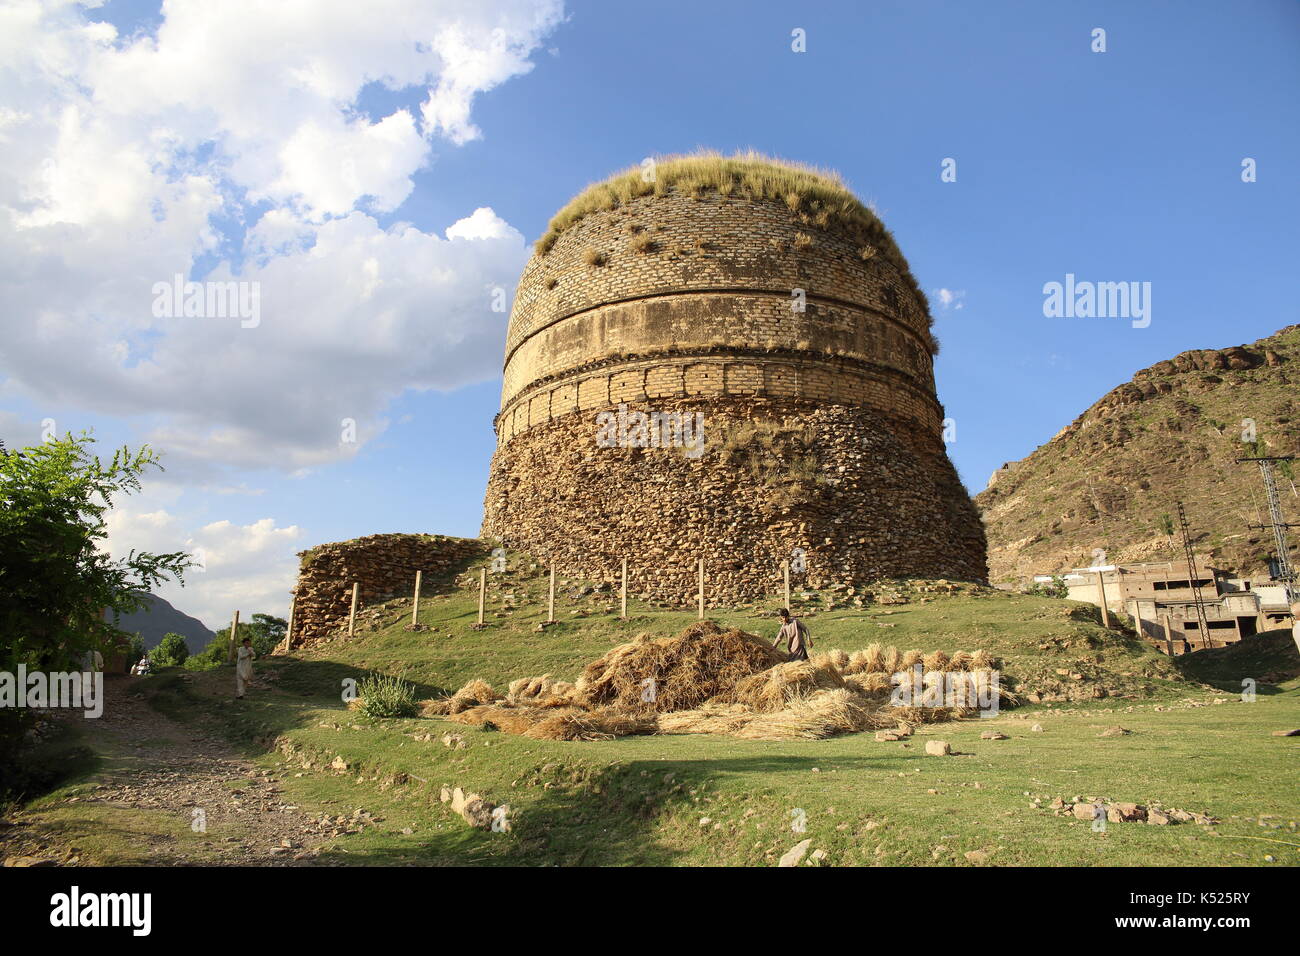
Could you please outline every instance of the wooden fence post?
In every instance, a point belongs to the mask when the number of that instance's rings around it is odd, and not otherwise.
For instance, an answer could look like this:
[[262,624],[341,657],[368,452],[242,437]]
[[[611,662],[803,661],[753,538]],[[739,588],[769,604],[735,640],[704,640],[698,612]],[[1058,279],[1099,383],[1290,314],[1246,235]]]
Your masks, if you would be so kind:
[[1103,577],[1103,572],[1097,571],[1097,583],[1099,590],[1099,597],[1101,609],[1102,623],[1104,627],[1110,628],[1110,620]]
[[626,620],[627,616],[627,578],[628,564],[626,556],[622,560],[620,597],[621,605],[620,618]]
[[701,621],[705,616],[705,563],[703,557],[698,560],[698,616]]
[[412,626],[418,625],[418,617],[422,576],[422,570],[417,570],[414,589],[412,618],[411,622]]
[[478,624],[483,626],[485,619],[486,574],[487,574],[486,568],[480,568],[480,582],[478,608]]
[[239,612],[237,609],[233,615],[229,644],[229,661],[233,662],[236,658],[237,638],[237,630],[239,622]]
[[549,580],[548,613],[548,623],[555,623],[555,568],[553,560],[550,565]]
[[291,603],[284,642],[286,650],[291,650],[293,645],[292,641],[294,622],[296,610],[296,595],[291,599]]
[[354,582],[352,590],[351,604],[349,617],[348,630],[348,636],[353,636],[355,625],[355,619],[359,598],[359,582]]

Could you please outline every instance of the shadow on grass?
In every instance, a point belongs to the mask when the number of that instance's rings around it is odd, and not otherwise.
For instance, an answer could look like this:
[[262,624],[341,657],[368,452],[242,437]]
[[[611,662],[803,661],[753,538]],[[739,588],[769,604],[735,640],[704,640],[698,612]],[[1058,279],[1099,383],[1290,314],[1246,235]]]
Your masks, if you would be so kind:
[[1186,677],[1227,692],[1240,693],[1243,689],[1243,680],[1254,680],[1256,694],[1266,696],[1284,693],[1275,685],[1300,676],[1300,652],[1289,629],[1266,631],[1228,646],[1200,650],[1174,658],[1175,667]]
[[750,781],[757,792],[772,773],[810,772],[814,766],[845,771],[883,770],[895,760],[891,756],[834,758],[774,755],[737,758],[633,761],[604,768],[569,786],[552,786],[540,799],[512,815],[512,833],[499,834],[457,825],[445,833],[432,833],[420,849],[398,846],[359,851],[323,853],[319,859],[324,864],[384,866],[419,865],[530,866],[668,866],[678,864],[688,851],[665,842],[663,824],[676,815],[680,827],[697,828],[696,817],[707,809],[692,802],[690,790],[703,791],[721,776],[738,776]]

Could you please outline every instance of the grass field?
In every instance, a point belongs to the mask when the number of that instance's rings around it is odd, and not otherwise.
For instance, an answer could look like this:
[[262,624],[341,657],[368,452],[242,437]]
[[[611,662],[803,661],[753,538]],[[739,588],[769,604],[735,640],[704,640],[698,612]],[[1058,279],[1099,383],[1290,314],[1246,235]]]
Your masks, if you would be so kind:
[[[823,597],[807,600],[816,648],[855,649],[876,640],[906,648],[987,649],[1005,658],[1007,674],[1074,672],[1141,688],[1137,695],[1005,710],[997,717],[923,726],[909,742],[883,742],[866,733],[819,741],[774,743],[701,736],[650,736],[591,742],[539,741],[437,719],[373,720],[343,706],[342,681],[374,671],[404,675],[423,697],[449,692],[474,676],[496,684],[546,672],[571,681],[583,663],[641,631],[675,632],[694,615],[637,605],[625,623],[606,611],[607,594],[561,597],[554,627],[535,629],[544,612],[530,581],[502,581],[495,589],[485,629],[475,630],[476,593],[455,590],[424,601],[420,631],[408,631],[409,604],[373,608],[357,637],[261,664],[266,686],[239,703],[230,699],[231,671],[165,672],[138,685],[163,717],[216,724],[306,812],[347,815],[363,808],[380,822],[326,842],[317,861],[342,864],[770,865],[799,840],[810,839],[826,865],[1293,865],[1300,861],[1296,739],[1271,735],[1300,726],[1300,681],[1259,685],[1257,699],[1179,679],[1174,663],[1097,623],[1092,610],[1069,602],[997,592],[907,592],[905,604],[815,611]],[[1215,816],[1216,825],[1110,824],[1105,833],[1044,808],[1056,797],[1156,803]],[[511,833],[473,830],[438,799],[442,786],[461,786],[511,808]],[[138,813],[112,824],[85,851],[98,862],[144,862],[138,829],[149,825]],[[111,812],[66,804],[80,785],[76,780],[33,806],[76,829],[79,815]],[[714,612],[717,620],[771,636],[775,627],[763,607]],[[1276,669],[1293,647],[1277,641],[1268,661],[1244,654],[1250,670]],[[1231,662],[1217,659],[1211,668],[1217,688],[1241,686]],[[927,739],[947,740],[955,756],[926,756]],[[449,730],[463,737],[463,749],[448,748],[439,739]],[[1120,738],[1098,736],[1115,723],[1133,732]],[[992,728],[1010,739],[982,740],[979,733]],[[159,831],[175,830],[175,820],[159,820]]]

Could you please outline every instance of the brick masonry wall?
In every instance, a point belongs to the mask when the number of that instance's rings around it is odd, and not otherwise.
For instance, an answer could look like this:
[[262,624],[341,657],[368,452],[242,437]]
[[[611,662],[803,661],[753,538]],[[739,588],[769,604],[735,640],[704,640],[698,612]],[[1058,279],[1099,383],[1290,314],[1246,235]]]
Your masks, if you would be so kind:
[[[776,591],[778,563],[797,546],[808,551],[809,585],[859,582],[884,575],[986,579],[983,528],[945,453],[942,436],[943,409],[935,394],[928,313],[894,266],[844,236],[801,223],[780,202],[668,193],[588,215],[561,234],[547,255],[532,257],[521,278],[508,330],[501,410],[496,419],[497,443],[485,506],[483,534],[540,555],[552,552],[568,574],[605,574],[625,554],[645,569],[639,592],[657,599],[688,602],[694,594],[694,562],[703,555],[714,567],[714,595],[722,603]],[[779,428],[805,422],[819,436],[806,494],[792,505],[787,482],[738,470],[735,453],[715,454],[722,436],[752,421]],[[651,411],[704,411],[708,451],[695,460],[665,449],[598,448],[595,416],[620,404]],[[804,312],[791,309],[795,288],[807,296]]]
[[360,584],[359,609],[396,597],[412,595],[416,570],[423,571],[422,594],[435,594],[473,559],[489,553],[486,544],[477,540],[434,535],[408,534],[377,534],[345,542],[324,544],[300,553],[301,565],[294,595],[293,645],[323,640],[347,626],[353,581]]

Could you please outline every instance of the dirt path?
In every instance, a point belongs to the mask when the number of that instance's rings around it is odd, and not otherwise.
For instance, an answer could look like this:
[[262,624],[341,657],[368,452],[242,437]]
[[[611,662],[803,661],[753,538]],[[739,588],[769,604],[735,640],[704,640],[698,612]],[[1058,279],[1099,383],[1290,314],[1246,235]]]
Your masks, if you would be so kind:
[[[132,677],[111,675],[106,679],[104,716],[85,724],[86,741],[105,761],[99,773],[74,796],[42,803],[0,822],[0,857],[5,865],[97,865],[105,863],[235,865],[312,865],[321,844],[337,832],[338,824],[325,818],[315,820],[282,799],[278,776],[243,759],[201,719],[185,725],[154,710],[142,696],[130,692]],[[80,715],[61,718],[84,721]]]

